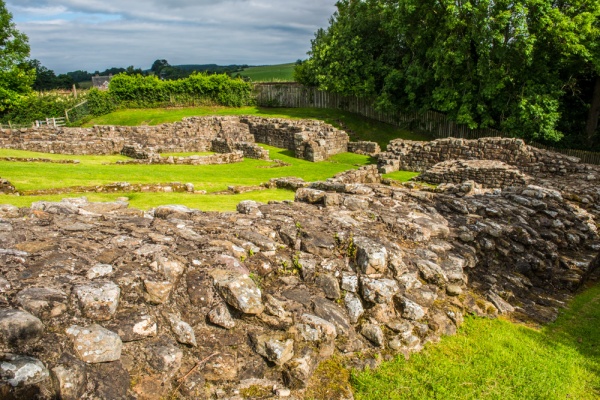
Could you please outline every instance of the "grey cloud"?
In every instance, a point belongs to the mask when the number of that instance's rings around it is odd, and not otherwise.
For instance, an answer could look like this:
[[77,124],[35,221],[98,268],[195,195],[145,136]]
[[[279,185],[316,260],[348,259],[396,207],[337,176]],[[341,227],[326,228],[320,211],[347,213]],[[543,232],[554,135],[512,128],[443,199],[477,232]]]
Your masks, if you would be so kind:
[[[44,65],[59,72],[64,72],[77,69],[102,70],[108,67],[133,65],[148,69],[155,59],[165,58],[172,64],[208,63],[229,64],[270,64],[292,62],[298,58],[305,58],[315,31],[320,27],[324,27],[335,9],[334,4],[313,0],[298,1],[288,0],[275,2],[260,0],[235,0],[211,1],[209,5],[197,1],[167,0],[159,4],[140,0],[105,1],[104,14],[110,9],[116,15],[122,15],[119,10],[136,9],[129,15],[123,15],[123,20],[92,23],[90,11],[77,10],[85,17],[63,22],[59,14],[53,23],[41,21],[27,21],[27,14],[20,15],[18,28],[29,36],[32,50],[31,56],[40,60]],[[99,1],[58,0],[52,2],[52,6],[71,7],[75,4],[86,3],[95,10]],[[19,0],[19,4],[24,4],[28,7],[41,6],[48,3],[42,0]],[[173,7],[165,12],[161,7]],[[187,7],[183,12],[180,7]]]

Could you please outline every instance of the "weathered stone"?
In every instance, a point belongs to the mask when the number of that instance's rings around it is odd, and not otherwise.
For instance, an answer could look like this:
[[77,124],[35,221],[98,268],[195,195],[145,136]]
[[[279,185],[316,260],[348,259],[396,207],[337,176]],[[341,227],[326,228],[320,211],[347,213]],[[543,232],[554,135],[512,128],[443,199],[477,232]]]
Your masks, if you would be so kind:
[[257,353],[279,366],[283,365],[291,359],[294,355],[294,342],[292,339],[280,340],[278,338],[267,335],[258,335],[253,337],[254,349]]
[[341,295],[341,293],[338,281],[335,277],[329,274],[321,274],[316,277],[315,283],[324,291],[326,297],[330,299],[334,300],[338,299]]
[[427,311],[422,307],[416,303],[413,302],[406,298],[402,298],[400,302],[402,309],[402,317],[411,320],[417,321],[421,319],[425,316]]
[[88,381],[94,388],[94,395],[101,399],[127,399],[131,381],[131,377],[120,361],[113,361],[94,364],[88,366]]
[[7,383],[13,387],[30,386],[44,381],[49,378],[49,372],[44,364],[38,359],[32,357],[7,353],[0,355],[0,382]]
[[169,259],[165,257],[158,256],[156,261],[155,261],[150,265],[155,271],[159,272],[170,282],[176,282],[179,278],[185,271],[185,265],[181,262],[177,260],[173,259]]
[[87,279],[92,280],[99,277],[103,277],[111,275],[113,271],[112,265],[106,264],[96,264],[88,270],[87,275]]
[[0,338],[2,343],[14,346],[35,340],[42,335],[44,328],[43,323],[36,317],[27,312],[15,309],[2,309],[0,312]]
[[99,363],[119,360],[121,356],[122,342],[120,338],[117,334],[95,324],[87,327],[81,327],[74,324],[66,330],[66,334],[70,337],[73,342],[73,347],[79,358],[87,363]]
[[39,318],[45,319],[56,317],[67,311],[67,295],[63,292],[59,290],[50,288],[28,288],[21,291],[17,294],[16,300],[23,308]]
[[132,389],[136,395],[138,400],[159,400],[163,399],[168,395],[169,387],[165,384],[165,380],[163,376],[159,374],[147,376],[142,376]]
[[305,388],[314,372],[318,363],[314,353],[307,348],[300,356],[292,359],[286,366],[284,373],[284,379],[286,386],[292,389],[300,389]]
[[337,331],[334,324],[316,316],[308,314],[303,314],[300,318],[300,323],[296,325],[297,328],[300,335],[304,340],[309,341],[331,340],[337,338]]
[[357,323],[360,318],[364,313],[364,308],[361,301],[359,297],[351,293],[346,293],[344,300],[345,304],[350,320],[353,324]]
[[461,287],[458,285],[448,285],[446,288],[446,293],[450,296],[460,296],[462,293],[463,292]]
[[58,390],[60,399],[67,400],[79,400],[82,396],[86,388],[87,378],[86,367],[84,363],[71,356],[67,356],[63,355],[60,360],[60,364],[55,367],[51,370],[51,374]]
[[222,327],[228,329],[233,329],[235,326],[235,322],[232,317],[230,312],[225,304],[220,304],[216,306],[209,312],[208,317],[209,321],[214,324]]
[[342,289],[353,293],[357,293],[358,292],[359,282],[358,276],[355,274],[346,272],[342,272]]
[[144,280],[144,286],[146,290],[145,295],[147,301],[154,304],[162,304],[166,302],[169,298],[173,287],[173,283],[166,281],[158,281]]
[[214,280],[215,286],[218,291],[228,304],[237,309],[247,314],[262,314],[264,307],[261,298],[261,292],[252,279],[247,275],[234,274],[229,271],[221,270],[215,270],[210,272]]
[[353,240],[353,244],[356,248],[356,255],[357,263],[361,270],[365,274],[371,274],[385,272],[387,268],[387,263],[388,253],[386,248],[381,244],[367,237],[355,237]]
[[112,282],[93,282],[89,284],[77,286],[72,290],[77,298],[81,308],[85,316],[92,319],[102,321],[111,319],[117,309],[121,292],[119,287]]
[[397,292],[398,294],[399,288],[398,284],[395,280],[387,279],[371,279],[367,277],[363,277],[361,280],[362,286],[362,294],[364,299],[372,303],[386,303],[390,301]]
[[494,304],[500,313],[505,314],[510,313],[515,311],[515,308],[497,294],[493,292],[489,292],[487,295],[488,299]]
[[181,320],[179,316],[171,313],[164,313],[165,316],[169,322],[171,329],[179,343],[187,344],[196,347],[197,344],[194,332],[191,326],[187,323]]
[[439,286],[443,286],[447,280],[447,278],[444,272],[440,266],[430,261],[426,260],[417,260],[416,264],[421,276],[426,282],[435,284]]
[[379,325],[371,324],[364,324],[361,330],[361,334],[374,344],[379,347],[385,347],[385,337],[383,331]]
[[158,372],[162,372],[170,376],[176,373],[180,367],[183,356],[183,353],[174,340],[167,336],[161,336],[148,343],[146,350],[146,357],[148,364]]
[[313,309],[315,314],[321,318],[333,324],[336,328],[338,334],[347,334],[350,329],[350,323],[343,309],[336,304],[328,300],[322,298],[318,298],[313,301]]
[[107,328],[117,333],[123,342],[128,342],[140,340],[150,337],[156,336],[157,332],[157,323],[156,318],[143,312],[131,311],[124,311],[124,312],[116,314],[114,319],[110,323],[106,324]]
[[234,354],[226,353],[220,353],[211,358],[207,361],[202,369],[205,380],[215,382],[231,381],[236,379],[238,375],[239,369],[237,358]]

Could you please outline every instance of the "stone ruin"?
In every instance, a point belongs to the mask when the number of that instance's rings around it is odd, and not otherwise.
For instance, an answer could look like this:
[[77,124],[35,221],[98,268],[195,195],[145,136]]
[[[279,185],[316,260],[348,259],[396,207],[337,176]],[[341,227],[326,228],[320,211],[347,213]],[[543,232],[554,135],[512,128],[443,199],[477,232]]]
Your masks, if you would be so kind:
[[[425,344],[455,333],[467,313],[489,318],[508,313],[514,318],[541,323],[551,322],[575,290],[599,271],[598,198],[598,168],[553,155],[522,157],[531,150],[515,141],[511,159],[494,138],[451,151],[469,155],[462,160],[501,154],[500,164],[453,163],[439,147],[456,141],[415,145],[395,142],[380,157],[379,168],[399,165],[433,169],[449,181],[435,188],[414,183],[403,184],[381,179],[376,165],[350,171],[323,182],[305,182],[296,178],[276,179],[269,184],[296,188],[295,202],[241,202],[233,213],[204,212],[181,206],[164,206],[145,212],[129,208],[127,202],[91,203],[84,198],[34,203],[31,208],[0,207],[0,398],[83,399],[184,399],[304,398],[311,395],[312,377],[320,363],[335,355],[346,367],[375,368],[382,358],[419,351]],[[499,186],[491,183],[453,180],[455,176],[474,177],[463,170],[479,167],[487,171],[475,177],[493,177]],[[500,166],[511,172],[516,168],[532,181],[510,181],[496,170]],[[428,156],[425,147],[436,150],[436,157]],[[337,398],[353,398],[348,389]],[[444,164],[452,172],[444,176]]]
[[34,128],[15,130],[0,130],[0,147],[49,153],[87,155],[85,154],[105,155],[122,153],[136,159],[158,159],[158,153],[197,152],[235,153],[240,150],[246,158],[269,159],[268,152],[256,144],[257,142],[286,149],[294,152],[295,157],[313,162],[322,161],[335,154],[347,152],[349,139],[346,133],[320,121],[308,120],[289,120],[246,116],[242,117],[228,116],[226,117],[196,117],[186,118],[181,122],[151,126],[128,127],[120,126],[96,126],[92,128]]
[[0,177],[0,193],[9,194],[15,193],[16,191],[15,187],[7,180]]

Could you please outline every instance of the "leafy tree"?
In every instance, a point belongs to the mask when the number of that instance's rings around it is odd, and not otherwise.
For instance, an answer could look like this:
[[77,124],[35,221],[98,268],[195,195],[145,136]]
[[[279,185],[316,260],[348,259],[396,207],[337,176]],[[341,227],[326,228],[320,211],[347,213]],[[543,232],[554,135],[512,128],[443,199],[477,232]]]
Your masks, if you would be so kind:
[[[348,94],[373,97],[381,110],[388,111],[397,109],[410,111],[432,109],[444,112],[456,121],[473,127],[495,127],[523,137],[558,141],[563,135],[559,128],[592,140],[597,129],[600,110],[600,82],[595,91],[587,88],[600,80],[600,2],[583,0],[398,0],[340,0],[328,28],[317,32],[310,53],[310,59],[297,67],[297,79],[303,83],[316,85],[323,89]],[[576,110],[591,110],[588,119]],[[565,122],[565,118],[578,120]]]
[[163,69],[166,67],[170,67],[170,65],[167,60],[163,59],[157,59],[153,64],[151,68],[151,71],[158,75],[161,71]]
[[0,0],[0,113],[4,113],[16,103],[19,101],[21,95],[29,93],[35,77],[35,70],[31,68],[27,61],[30,50],[27,36],[17,30],[12,20],[12,16],[6,8],[3,0]]

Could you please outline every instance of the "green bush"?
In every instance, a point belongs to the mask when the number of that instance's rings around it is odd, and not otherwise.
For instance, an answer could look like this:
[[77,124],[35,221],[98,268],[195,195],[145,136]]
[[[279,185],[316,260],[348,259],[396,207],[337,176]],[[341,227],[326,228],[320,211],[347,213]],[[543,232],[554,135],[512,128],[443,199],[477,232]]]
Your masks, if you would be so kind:
[[117,102],[114,97],[111,93],[105,91],[101,91],[93,87],[89,92],[87,96],[87,106],[90,114],[97,116],[104,115],[114,111],[118,108]]
[[47,118],[65,117],[65,110],[70,108],[82,100],[69,96],[63,95],[56,93],[48,93],[40,94],[34,93],[22,97],[14,105],[9,112],[2,116],[2,122],[6,123],[10,122],[16,124],[30,124],[36,120],[43,120]]
[[236,107],[252,104],[252,85],[240,79],[235,79],[223,74],[206,75],[206,74],[197,73],[191,75],[187,78],[170,81],[163,81],[155,76],[150,76],[119,74],[112,79],[109,88],[111,95],[123,106],[133,108],[151,108],[163,106],[181,106],[205,104],[213,104]]

